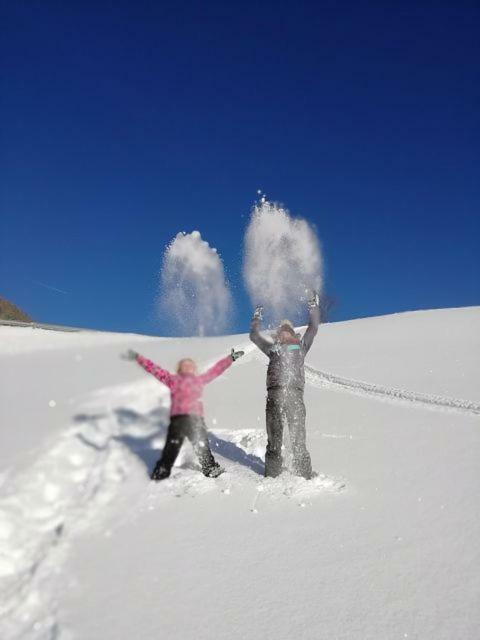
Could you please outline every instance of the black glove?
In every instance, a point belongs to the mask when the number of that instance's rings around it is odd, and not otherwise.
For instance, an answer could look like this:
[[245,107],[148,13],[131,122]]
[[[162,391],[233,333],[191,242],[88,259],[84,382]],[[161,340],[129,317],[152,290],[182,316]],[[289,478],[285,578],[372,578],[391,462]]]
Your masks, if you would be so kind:
[[308,299],[307,304],[309,310],[319,307],[320,303],[319,295],[316,291],[312,291],[311,293],[311,297]]
[[131,349],[130,349],[120,355],[121,358],[128,361],[132,361],[136,360],[139,354],[133,350]]
[[235,349],[233,347],[231,350],[231,356],[234,363],[238,358],[239,358],[243,356],[245,352],[243,351],[235,351]]
[[262,321],[263,319],[263,306],[261,305],[257,305],[254,312],[252,319],[253,320],[258,320]]

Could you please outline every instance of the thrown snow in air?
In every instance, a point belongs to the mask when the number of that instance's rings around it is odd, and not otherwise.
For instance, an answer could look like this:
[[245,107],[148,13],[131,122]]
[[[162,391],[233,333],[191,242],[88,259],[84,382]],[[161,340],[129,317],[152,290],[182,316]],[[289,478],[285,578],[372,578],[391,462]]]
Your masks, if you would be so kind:
[[161,296],[160,305],[164,315],[176,328],[175,333],[186,335],[217,335],[226,329],[231,310],[232,299],[225,277],[223,264],[216,250],[203,240],[198,230],[191,233],[179,232],[165,250],[161,274]]
[[254,205],[244,241],[244,279],[253,305],[262,304],[269,319],[277,322],[286,316],[298,321],[305,302],[313,289],[321,293],[322,285],[322,257],[319,241],[313,228],[306,220],[292,217],[287,209],[262,197],[260,201]]

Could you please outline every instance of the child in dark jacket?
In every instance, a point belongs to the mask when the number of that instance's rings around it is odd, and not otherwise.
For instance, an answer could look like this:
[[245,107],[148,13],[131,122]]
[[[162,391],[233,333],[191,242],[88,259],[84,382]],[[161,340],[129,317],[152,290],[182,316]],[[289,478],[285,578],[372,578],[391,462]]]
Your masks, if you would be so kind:
[[260,328],[262,317],[262,306],[256,308],[251,325],[250,338],[258,348],[266,354],[269,359],[267,374],[267,396],[266,413],[267,445],[265,459],[265,477],[277,477],[282,471],[282,450],[284,424],[288,427],[292,448],[294,473],[307,479],[312,478],[312,469],[310,455],[307,449],[306,442],[304,391],[305,380],[304,361],[317,333],[320,320],[319,298],[317,293],[313,292],[312,297],[308,302],[310,320],[303,338],[297,336],[291,322],[286,320],[282,322],[276,333],[274,341],[268,339],[261,335]]
[[205,372],[198,375],[195,362],[189,358],[185,358],[179,361],[176,374],[172,374],[130,349],[123,358],[136,362],[170,389],[171,397],[171,417],[165,445],[161,457],[158,461],[151,475],[152,480],[158,481],[169,477],[174,463],[179,453],[185,437],[190,440],[201,465],[204,475],[208,477],[217,477],[223,470],[213,457],[208,440],[208,436],[204,419],[202,396],[204,386],[223,373],[237,359],[242,356],[245,352],[232,350],[231,354],[219,361]]

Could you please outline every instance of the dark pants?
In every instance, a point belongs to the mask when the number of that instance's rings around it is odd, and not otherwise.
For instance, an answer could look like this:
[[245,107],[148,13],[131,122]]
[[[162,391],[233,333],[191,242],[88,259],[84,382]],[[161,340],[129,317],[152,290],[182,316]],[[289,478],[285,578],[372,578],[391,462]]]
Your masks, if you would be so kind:
[[297,475],[309,479],[312,475],[311,459],[306,447],[306,433],[305,424],[306,412],[303,397],[303,390],[298,389],[277,388],[268,390],[266,409],[267,444],[265,460],[265,477],[277,477],[282,472],[282,450],[284,425],[288,426],[293,456],[293,472]]
[[204,420],[201,416],[189,415],[178,415],[172,416],[168,430],[166,442],[161,457],[157,463],[151,477],[155,480],[160,480],[170,476],[171,470],[178,455],[185,438],[189,439],[200,462],[204,475],[209,476],[215,476],[220,467],[215,461],[209,445],[207,432]]

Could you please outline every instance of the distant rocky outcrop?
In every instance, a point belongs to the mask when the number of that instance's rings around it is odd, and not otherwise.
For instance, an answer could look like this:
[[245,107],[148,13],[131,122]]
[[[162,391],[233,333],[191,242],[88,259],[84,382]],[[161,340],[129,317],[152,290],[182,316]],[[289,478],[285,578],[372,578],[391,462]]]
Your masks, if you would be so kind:
[[0,320],[4,320],[24,322],[32,322],[32,319],[24,312],[15,305],[4,298],[0,297]]

